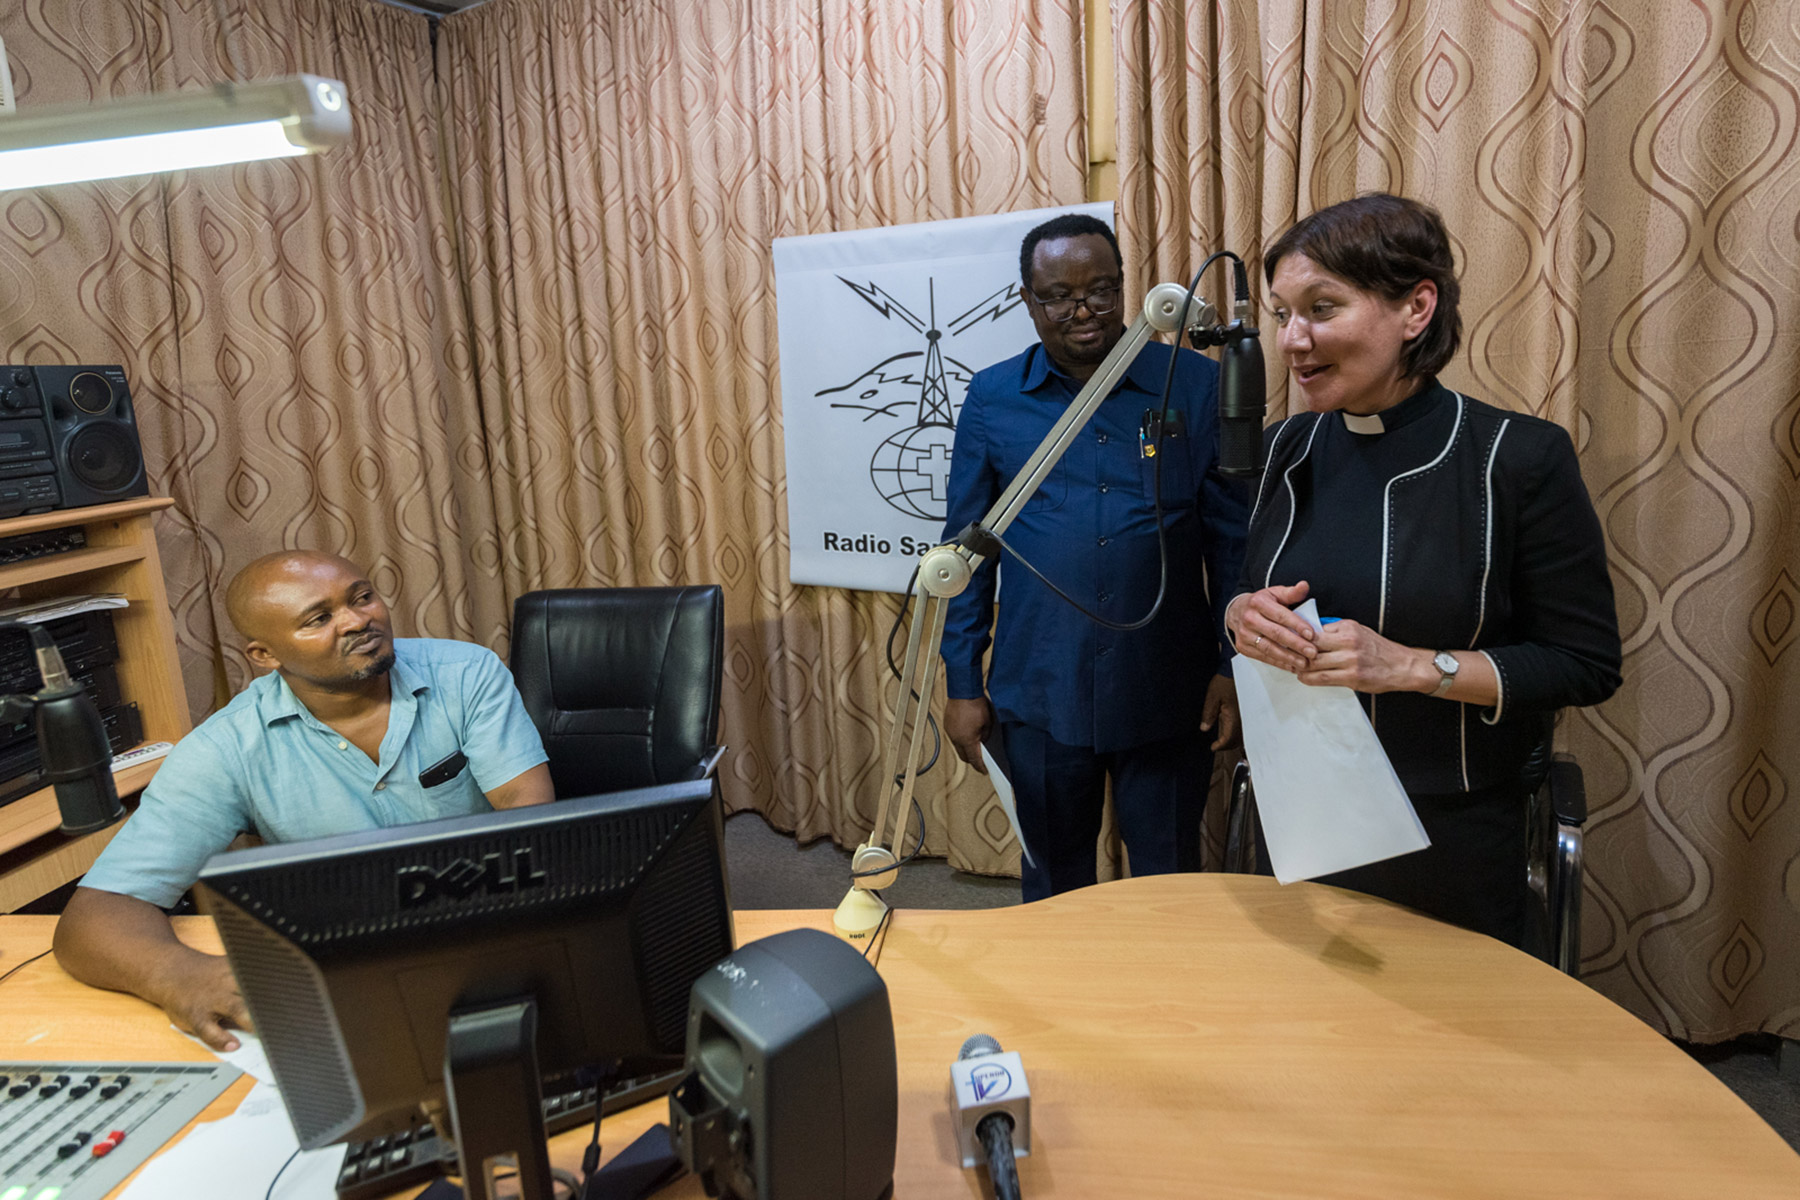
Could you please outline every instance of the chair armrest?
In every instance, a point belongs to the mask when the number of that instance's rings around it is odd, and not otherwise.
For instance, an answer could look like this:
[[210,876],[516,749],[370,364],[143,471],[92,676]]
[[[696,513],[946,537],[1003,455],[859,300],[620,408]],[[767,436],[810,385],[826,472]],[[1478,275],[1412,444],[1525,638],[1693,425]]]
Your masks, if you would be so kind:
[[715,746],[699,761],[699,773],[695,778],[710,778],[715,775],[717,766],[727,748],[726,746]]
[[1258,819],[1248,760],[1240,760],[1236,765],[1227,795],[1226,839],[1223,867],[1228,873],[1255,874],[1259,868],[1256,847]]
[[1587,818],[1584,777],[1579,765],[1571,755],[1558,754],[1550,767],[1549,783],[1552,808],[1559,824],[1580,827]]

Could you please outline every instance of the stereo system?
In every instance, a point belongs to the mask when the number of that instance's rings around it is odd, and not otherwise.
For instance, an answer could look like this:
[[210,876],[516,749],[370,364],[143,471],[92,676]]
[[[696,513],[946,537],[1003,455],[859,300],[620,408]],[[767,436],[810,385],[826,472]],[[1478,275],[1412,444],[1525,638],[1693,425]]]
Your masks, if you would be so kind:
[[39,366],[0,365],[0,517],[95,505],[149,494],[139,437],[124,370],[118,366]]

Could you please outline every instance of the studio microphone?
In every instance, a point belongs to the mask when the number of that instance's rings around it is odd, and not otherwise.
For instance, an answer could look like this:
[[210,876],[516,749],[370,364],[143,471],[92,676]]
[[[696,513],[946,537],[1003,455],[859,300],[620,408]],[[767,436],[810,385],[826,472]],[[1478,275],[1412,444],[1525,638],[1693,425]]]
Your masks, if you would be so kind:
[[52,783],[65,834],[82,834],[102,828],[124,817],[111,769],[112,752],[103,721],[85,689],[73,680],[55,643],[41,625],[7,620],[0,627],[26,633],[32,640],[43,685],[37,693],[0,698],[0,716],[9,721],[34,720],[44,778]]
[[62,821],[62,831],[68,834],[80,834],[106,827],[124,816],[112,770],[112,752],[102,719],[85,689],[69,680],[60,684],[48,684],[35,694],[37,735],[45,779],[52,784]]
[[1016,1158],[1030,1156],[1029,1088],[1018,1052],[1002,1052],[999,1043],[987,1034],[976,1034],[965,1041],[951,1069],[954,1112],[963,1167],[972,1168],[984,1161],[988,1166],[996,1200],[1021,1200]]
[[1251,322],[1252,313],[1247,275],[1242,261],[1234,261],[1236,296],[1232,323],[1223,329],[1225,339],[1221,352],[1219,384],[1219,472],[1230,479],[1260,476],[1263,422],[1266,411],[1266,386],[1264,361],[1257,328]]

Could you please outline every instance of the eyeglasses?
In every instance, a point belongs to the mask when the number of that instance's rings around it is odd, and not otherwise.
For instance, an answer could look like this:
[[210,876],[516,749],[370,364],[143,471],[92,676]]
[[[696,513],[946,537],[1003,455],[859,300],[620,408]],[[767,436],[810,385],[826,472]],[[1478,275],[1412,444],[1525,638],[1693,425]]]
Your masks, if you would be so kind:
[[1024,289],[1040,307],[1048,319],[1057,323],[1065,323],[1073,318],[1078,307],[1085,306],[1093,316],[1103,316],[1111,313],[1118,307],[1122,286],[1115,285],[1096,289],[1085,295],[1044,300],[1029,289]]

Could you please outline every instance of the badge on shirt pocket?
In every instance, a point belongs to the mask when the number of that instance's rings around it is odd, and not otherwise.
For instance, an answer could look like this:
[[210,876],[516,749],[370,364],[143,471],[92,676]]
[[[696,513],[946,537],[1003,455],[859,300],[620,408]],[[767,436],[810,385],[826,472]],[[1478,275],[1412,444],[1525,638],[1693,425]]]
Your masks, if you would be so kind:
[[419,774],[419,783],[422,789],[429,789],[451,781],[461,774],[468,764],[467,756],[459,750]]
[[1149,452],[1158,431],[1154,410],[1147,410],[1140,428],[1140,459],[1144,497],[1151,500],[1156,484],[1156,473],[1160,463],[1161,473],[1160,492],[1164,510],[1188,507],[1196,503],[1196,487],[1184,416],[1179,409],[1166,410],[1160,425],[1161,450],[1159,454]]

